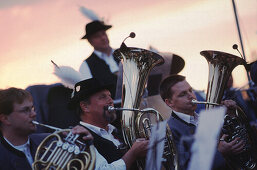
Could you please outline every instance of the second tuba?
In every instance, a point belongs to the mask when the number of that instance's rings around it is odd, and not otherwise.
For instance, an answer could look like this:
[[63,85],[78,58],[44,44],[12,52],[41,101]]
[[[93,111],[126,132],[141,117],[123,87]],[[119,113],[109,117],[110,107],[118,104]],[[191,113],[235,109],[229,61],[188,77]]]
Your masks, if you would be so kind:
[[[114,56],[119,58],[122,62],[123,66],[123,75],[122,98],[122,108],[129,108],[138,109],[142,98],[145,87],[148,77],[150,71],[154,66],[162,64],[164,60],[161,56],[153,52],[144,49],[128,47],[123,43],[122,43],[121,47],[114,52]],[[158,115],[154,112],[150,112],[126,111],[125,109],[122,113],[122,130],[125,143],[130,147],[132,146],[136,139],[141,138],[149,138],[149,129],[156,123],[158,119]],[[178,169],[178,160],[175,145],[172,139],[172,133],[167,124],[167,129],[166,134],[164,150],[163,156],[162,169]],[[144,170],[144,161],[138,161],[138,167]],[[161,116],[159,120],[162,120]]]
[[[232,141],[234,138],[238,137],[243,140],[245,144],[243,152],[235,156],[226,156],[225,158],[229,165],[233,169],[245,169],[250,170],[257,169],[257,139],[256,134],[250,125],[244,112],[239,108],[232,114],[230,113],[225,115],[224,124],[222,130],[223,133],[228,135],[228,138],[224,139],[228,142]],[[220,104],[223,96],[224,90],[230,75],[234,68],[239,65],[244,65],[246,64],[245,60],[234,55],[218,51],[201,51],[200,54],[205,57],[208,63],[209,67],[209,74],[207,92],[206,99],[206,103],[216,103]],[[206,107],[207,109],[215,106],[212,104],[207,104]]]

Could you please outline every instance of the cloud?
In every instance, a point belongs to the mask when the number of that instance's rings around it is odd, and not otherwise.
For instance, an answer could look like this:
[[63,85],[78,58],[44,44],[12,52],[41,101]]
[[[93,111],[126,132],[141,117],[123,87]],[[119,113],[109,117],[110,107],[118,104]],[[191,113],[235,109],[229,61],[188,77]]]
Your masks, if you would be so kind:
[[24,6],[36,3],[42,0],[4,0],[0,2],[0,9],[13,7],[14,6]]

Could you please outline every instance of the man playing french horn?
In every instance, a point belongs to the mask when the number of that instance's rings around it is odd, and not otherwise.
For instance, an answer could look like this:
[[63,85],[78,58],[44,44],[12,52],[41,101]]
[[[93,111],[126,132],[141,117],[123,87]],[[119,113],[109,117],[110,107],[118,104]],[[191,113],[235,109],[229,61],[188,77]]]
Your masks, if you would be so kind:
[[[32,165],[37,148],[40,143],[48,134],[45,133],[41,134],[33,134],[36,130],[36,126],[33,122],[36,118],[36,113],[33,106],[33,100],[31,94],[25,90],[12,87],[4,90],[0,90],[0,148],[0,170],[27,170],[32,169]],[[85,141],[93,139],[92,135],[84,128],[80,126],[77,126],[72,129],[72,134],[83,134],[83,140]],[[104,161],[101,163],[97,164],[105,165]]]
[[[198,119],[199,115],[195,112],[196,104],[192,103],[192,100],[196,98],[190,85],[186,80],[184,76],[178,75],[171,75],[162,81],[160,88],[160,93],[162,98],[167,105],[173,110],[170,118],[168,122],[169,125],[173,134],[174,140],[178,150],[180,159],[180,169],[187,169],[188,164],[190,159],[190,148],[192,144],[193,140],[186,141],[181,144],[180,140],[182,136],[192,136],[195,132],[196,127],[198,124]],[[237,138],[236,138],[230,142],[225,142],[226,135],[222,135],[219,142],[212,169],[228,169],[224,165],[224,161],[221,155],[233,154],[235,155],[243,151],[244,142]],[[230,100],[227,100],[222,102],[228,109],[228,110],[235,109],[236,105],[234,101]]]
[[77,108],[81,119],[80,125],[86,127],[94,137],[94,145],[98,151],[107,161],[112,169],[134,169],[133,163],[138,159],[143,157],[146,155],[148,144],[148,140],[140,139],[134,143],[132,147],[126,152],[121,135],[115,127],[109,124],[116,119],[116,112],[109,112],[107,108],[109,106],[114,106],[113,101],[111,97],[110,89],[112,89],[113,85],[104,83],[95,78],[92,78],[76,83],[74,90],[74,95],[71,99],[70,108]]

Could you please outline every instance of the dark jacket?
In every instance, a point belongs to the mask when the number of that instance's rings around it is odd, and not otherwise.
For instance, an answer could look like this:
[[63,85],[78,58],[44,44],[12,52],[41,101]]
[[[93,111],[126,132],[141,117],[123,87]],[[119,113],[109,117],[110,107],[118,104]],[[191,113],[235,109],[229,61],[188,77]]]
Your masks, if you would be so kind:
[[[193,136],[195,132],[196,128],[196,126],[192,124],[188,123],[181,119],[180,119],[173,111],[169,120],[168,119],[168,124],[172,132],[174,141],[178,151],[179,161],[179,165],[181,169],[182,170],[186,170],[188,166],[188,164],[190,160],[191,154],[190,150],[192,145],[194,141]],[[214,157],[214,159],[212,169],[215,170],[217,169],[222,170],[227,168],[225,164],[225,161],[221,154],[217,150]]]
[[[30,170],[31,168],[24,153],[18,150],[17,150],[8,144],[3,137],[1,133],[0,135],[0,170]],[[31,155],[33,158],[34,159],[37,148],[40,143],[47,135],[48,134],[34,134],[30,136],[30,147]]]
[[[104,60],[100,59],[95,53],[93,53],[84,61],[86,61],[90,69],[92,76],[105,83],[111,83],[115,85],[114,89],[111,92],[113,98],[115,97],[116,87],[117,79],[117,75],[113,74],[110,69],[109,67],[110,66],[106,64]],[[115,58],[114,58],[117,64],[119,64],[119,60]]]
[[[102,137],[98,135],[89,129],[85,127],[85,128],[89,130],[92,135],[94,139],[93,143],[96,148],[101,155],[106,159],[108,163],[111,163],[122,158],[122,156],[126,153],[126,149],[124,148],[118,148],[113,142]],[[116,131],[117,132],[113,132],[114,137],[121,141],[123,144],[123,141],[120,135],[121,135],[120,133]]]

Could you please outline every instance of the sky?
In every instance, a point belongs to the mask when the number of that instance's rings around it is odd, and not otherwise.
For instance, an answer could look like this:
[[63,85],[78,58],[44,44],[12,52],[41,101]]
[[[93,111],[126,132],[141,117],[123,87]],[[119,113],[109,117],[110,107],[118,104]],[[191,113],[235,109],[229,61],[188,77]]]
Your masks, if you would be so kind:
[[[53,74],[54,68],[51,60],[60,65],[70,66],[77,71],[82,61],[92,53],[93,49],[86,40],[79,40],[85,33],[85,26],[90,20],[81,13],[79,9],[82,6],[91,9],[101,17],[108,24],[113,25],[113,28],[107,31],[112,48],[118,48],[125,37],[133,30],[136,34],[136,38],[127,40],[126,43],[129,46],[148,49],[151,45],[162,52],[168,52],[176,54],[182,57],[186,63],[185,67],[180,74],[185,75],[190,84],[196,89],[201,90],[206,90],[208,78],[208,64],[204,57],[200,55],[200,51],[207,50],[212,50],[225,52],[239,56],[238,52],[232,49],[232,44],[238,44],[240,52],[241,51],[232,3],[230,0],[182,0],[178,1],[172,0],[143,0],[139,1],[133,0],[128,1],[114,0],[74,0],[70,1],[58,0],[14,0],[10,1],[0,0],[0,35],[1,39],[0,46],[0,89],[11,87],[25,88],[30,85],[47,84],[53,84],[61,81]],[[235,0],[237,9],[247,62],[251,62],[257,60],[257,0],[247,0],[243,1]],[[234,87],[241,87],[247,84],[246,72],[242,66],[238,66],[233,72],[234,82]]]

